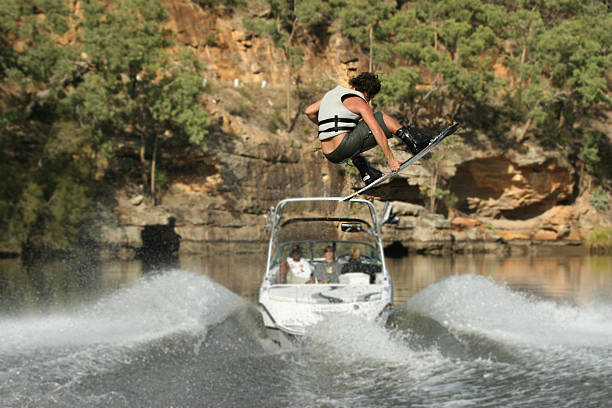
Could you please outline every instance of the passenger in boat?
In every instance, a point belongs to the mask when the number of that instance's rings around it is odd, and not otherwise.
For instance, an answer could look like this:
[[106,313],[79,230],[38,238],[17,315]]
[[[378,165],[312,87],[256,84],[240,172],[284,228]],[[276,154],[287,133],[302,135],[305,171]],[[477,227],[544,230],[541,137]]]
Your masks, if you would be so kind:
[[397,171],[401,165],[401,161],[395,157],[389,147],[387,139],[396,136],[407,145],[412,154],[416,154],[430,143],[431,137],[420,133],[408,125],[401,126],[396,119],[380,111],[374,112],[369,103],[381,89],[381,84],[376,74],[369,72],[363,72],[348,81],[351,88],[338,86],[326,93],[323,97],[306,108],[305,113],[312,122],[318,125],[318,137],[321,142],[321,149],[328,160],[336,164],[340,164],[350,160],[359,171],[361,178],[367,185],[382,176],[382,172],[370,166],[368,162],[360,153],[379,145],[387,161],[391,171]]
[[341,274],[349,273],[353,273],[358,272],[368,274],[370,277],[370,284],[375,283],[376,277],[376,273],[380,272],[380,266],[369,263],[363,262],[361,259],[361,255],[359,247],[352,247],[349,252],[350,258],[348,262],[342,266]]
[[325,248],[325,258],[324,262],[316,265],[313,274],[315,282],[320,283],[338,283],[342,265],[335,260],[334,255],[334,248],[330,245]]
[[289,257],[282,261],[280,266],[279,273],[280,283],[313,283],[312,274],[312,268],[308,261],[301,259],[302,253],[300,245],[296,245],[292,249]]

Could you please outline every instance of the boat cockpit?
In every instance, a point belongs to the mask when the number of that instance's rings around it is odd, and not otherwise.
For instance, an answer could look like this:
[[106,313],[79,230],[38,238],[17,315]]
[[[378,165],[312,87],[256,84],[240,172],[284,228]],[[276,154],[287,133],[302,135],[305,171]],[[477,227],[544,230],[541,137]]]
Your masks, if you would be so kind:
[[[333,259],[341,268],[348,263],[351,257],[351,251],[359,250],[360,255],[359,260],[359,264],[363,265],[363,270],[353,269],[348,273],[344,273],[335,280],[331,280],[326,284],[333,284],[354,283],[361,278],[361,280],[368,278],[369,284],[369,272],[373,269],[377,272],[375,282],[379,284],[382,280],[382,274],[381,261],[378,250],[370,243],[351,241],[323,240],[309,240],[305,241],[290,241],[282,243],[276,251],[271,261],[269,276],[271,284],[281,284],[279,275],[280,265],[283,260],[289,258],[292,250],[297,247],[301,249],[301,258],[308,263],[313,271],[319,266],[324,266],[326,261],[325,254],[325,249],[329,247],[333,248]],[[293,279],[286,282],[288,284],[300,284],[305,283],[304,281]],[[322,281],[318,280],[315,274],[311,283],[322,284]],[[365,275],[360,277],[356,275]]]

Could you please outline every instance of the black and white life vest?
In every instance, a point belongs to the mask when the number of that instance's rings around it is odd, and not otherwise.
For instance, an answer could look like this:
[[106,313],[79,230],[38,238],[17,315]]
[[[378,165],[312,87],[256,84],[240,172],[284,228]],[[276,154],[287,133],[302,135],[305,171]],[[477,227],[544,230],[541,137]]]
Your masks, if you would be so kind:
[[318,136],[321,141],[331,138],[341,133],[349,132],[355,128],[361,117],[348,109],[342,102],[346,97],[355,96],[360,97],[367,103],[364,94],[358,91],[341,86],[337,87],[326,93],[321,102],[318,114]]

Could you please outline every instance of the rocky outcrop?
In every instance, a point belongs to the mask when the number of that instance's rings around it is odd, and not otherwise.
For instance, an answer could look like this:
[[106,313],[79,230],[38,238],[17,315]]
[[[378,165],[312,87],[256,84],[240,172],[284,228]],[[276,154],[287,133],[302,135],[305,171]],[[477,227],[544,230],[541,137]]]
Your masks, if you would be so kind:
[[[298,77],[283,65],[281,52],[268,39],[255,37],[242,28],[241,16],[233,15],[231,9],[209,12],[189,0],[166,1],[171,17],[169,25],[182,43],[191,46],[208,67],[207,79],[209,84],[205,103],[214,123],[207,139],[208,152],[184,157],[165,157],[176,162],[167,188],[157,205],[146,199],[137,186],[126,186],[116,191],[114,197],[100,210],[103,215],[91,228],[95,237],[111,256],[132,257],[142,248],[144,227],[169,225],[169,219],[174,218],[173,230],[181,237],[179,252],[199,253],[220,242],[233,242],[246,251],[267,239],[264,213],[280,199],[291,196],[343,196],[360,184],[355,170],[326,162],[313,136],[315,127],[300,115],[301,105],[287,93],[287,84]],[[467,148],[449,157],[440,170],[447,181],[446,187],[458,198],[457,206],[440,214],[429,212],[419,187],[431,178],[431,167],[424,162],[410,167],[402,175],[371,191],[369,197],[377,202],[392,201],[399,220],[397,224],[384,227],[385,245],[405,253],[495,252],[531,251],[543,245],[581,245],[594,223],[610,225],[612,215],[598,213],[589,203],[587,194],[578,190],[576,172],[562,155],[525,142],[517,150],[497,145],[484,135],[472,135],[469,129],[461,129]],[[363,62],[342,37],[333,36],[308,51],[299,74],[302,84],[319,77],[318,86],[344,80],[354,68],[364,69]],[[370,159],[382,167],[386,165],[375,152],[369,152]],[[407,158],[409,153],[399,153],[401,159]],[[254,15],[266,10],[249,10]],[[401,146],[391,145],[398,153]]]

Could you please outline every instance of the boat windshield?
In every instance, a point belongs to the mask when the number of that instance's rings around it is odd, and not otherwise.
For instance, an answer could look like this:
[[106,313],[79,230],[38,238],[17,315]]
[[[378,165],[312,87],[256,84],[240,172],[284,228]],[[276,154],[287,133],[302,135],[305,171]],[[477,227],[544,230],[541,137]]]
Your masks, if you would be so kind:
[[323,241],[294,241],[282,243],[275,252],[272,262],[272,267],[279,265],[282,260],[289,258],[293,248],[299,246],[302,254],[302,258],[313,264],[324,261],[325,257],[325,248],[331,246],[334,251],[334,259],[342,264],[349,261],[351,248],[357,248],[361,255],[361,260],[367,263],[380,264],[380,255],[375,246],[369,243],[352,241],[331,241],[325,240]]
[[375,228],[375,214],[367,202],[309,201],[289,201],[279,208],[271,259],[270,268],[278,266],[282,260],[290,256],[291,249],[299,244],[303,257],[312,264],[325,260],[325,248],[330,245],[334,250],[334,258],[341,263],[349,260],[351,248],[358,248],[364,262],[378,264],[381,260],[381,250]]
[[334,200],[317,200],[303,199],[305,200],[285,201],[278,210],[280,218],[279,222],[282,224],[291,219],[312,217],[317,218],[355,218],[363,220],[370,225],[374,225],[372,219],[374,215],[368,201],[350,201],[346,202]]

